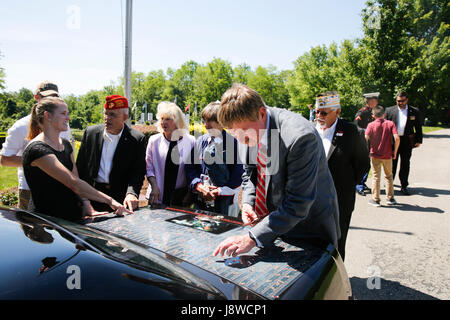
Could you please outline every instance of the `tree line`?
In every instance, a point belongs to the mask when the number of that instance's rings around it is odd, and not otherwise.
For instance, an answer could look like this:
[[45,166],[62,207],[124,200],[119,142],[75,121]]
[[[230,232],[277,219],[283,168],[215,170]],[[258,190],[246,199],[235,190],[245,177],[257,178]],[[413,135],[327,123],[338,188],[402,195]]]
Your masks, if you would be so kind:
[[[172,69],[132,73],[132,106],[135,102],[140,109],[147,102],[148,112],[156,113],[156,105],[163,100],[174,101],[184,110],[189,104],[192,109],[197,104],[198,112],[211,101],[220,100],[222,94],[235,82],[246,84],[258,91],[268,105],[289,109],[308,116],[308,104],[313,104],[317,93],[336,89],[341,94],[342,117],[352,121],[356,111],[364,105],[363,93],[377,91],[381,93],[380,104],[386,107],[393,105],[396,93],[401,90],[409,92],[409,102],[420,109],[429,124],[449,124],[450,60],[450,3],[446,0],[368,0],[361,14],[364,37],[315,47],[295,59],[292,70],[278,70],[273,66],[259,66],[253,69],[246,62],[234,67],[229,62],[218,57],[204,64],[189,60],[177,69]],[[81,96],[68,95],[64,97],[71,113],[70,127],[81,129],[101,122],[104,98],[112,94],[123,94],[123,79],[105,86],[102,90],[92,90]],[[16,92],[4,92],[5,69],[0,67],[0,131],[5,131],[18,119],[28,114],[34,102],[32,90],[23,88]]]

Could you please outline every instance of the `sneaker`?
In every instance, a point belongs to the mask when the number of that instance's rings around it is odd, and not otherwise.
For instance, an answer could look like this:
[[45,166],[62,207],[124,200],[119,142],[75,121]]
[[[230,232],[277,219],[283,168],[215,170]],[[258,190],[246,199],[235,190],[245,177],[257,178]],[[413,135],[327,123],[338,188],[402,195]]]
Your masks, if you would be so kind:
[[376,207],[381,207],[379,199],[378,201],[376,201],[372,199],[370,201],[369,199],[369,204]]
[[365,192],[362,190],[356,190],[357,193],[362,196],[365,196]]
[[388,204],[386,205],[396,205],[397,203],[395,199],[393,198],[389,199],[388,199],[386,203]]

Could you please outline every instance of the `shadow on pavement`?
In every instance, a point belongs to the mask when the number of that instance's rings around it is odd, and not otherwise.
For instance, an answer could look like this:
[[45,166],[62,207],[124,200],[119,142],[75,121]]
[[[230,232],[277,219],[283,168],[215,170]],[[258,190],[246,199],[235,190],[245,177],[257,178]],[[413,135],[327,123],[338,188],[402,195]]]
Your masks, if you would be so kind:
[[447,135],[443,134],[445,135],[431,134],[425,134],[424,133],[423,138],[437,138],[439,139],[444,138],[448,138],[446,139],[450,138],[450,135]]
[[390,208],[394,208],[401,211],[416,211],[423,212],[438,213],[442,214],[446,212],[441,209],[433,207],[423,207],[416,205],[407,204],[401,203],[396,204],[398,205],[393,206],[389,206]]
[[407,188],[409,189],[411,194],[414,195],[419,195],[427,197],[437,197],[440,195],[450,195],[450,190],[441,189],[437,189],[418,187],[414,187],[416,188]]
[[378,232],[395,233],[409,235],[414,235],[414,233],[408,232],[397,231],[387,230],[380,229],[368,228],[358,227],[350,226],[350,229],[357,230],[361,230],[374,231]]
[[369,287],[374,287],[376,283],[372,279],[354,277],[350,278],[353,295],[357,300],[439,300],[439,299],[429,295],[408,287],[404,286],[398,282],[387,280],[380,278],[379,289],[375,288],[369,290]]

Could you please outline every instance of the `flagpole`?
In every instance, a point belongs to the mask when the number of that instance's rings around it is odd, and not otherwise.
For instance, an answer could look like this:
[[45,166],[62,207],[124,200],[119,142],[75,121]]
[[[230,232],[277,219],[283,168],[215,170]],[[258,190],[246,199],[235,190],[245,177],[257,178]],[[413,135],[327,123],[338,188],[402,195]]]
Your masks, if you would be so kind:
[[[132,67],[131,69],[132,47],[132,0],[126,0],[126,19],[125,42],[125,57],[124,80],[124,93],[130,105],[131,101],[131,73]],[[127,124],[130,125],[130,118],[127,119]]]

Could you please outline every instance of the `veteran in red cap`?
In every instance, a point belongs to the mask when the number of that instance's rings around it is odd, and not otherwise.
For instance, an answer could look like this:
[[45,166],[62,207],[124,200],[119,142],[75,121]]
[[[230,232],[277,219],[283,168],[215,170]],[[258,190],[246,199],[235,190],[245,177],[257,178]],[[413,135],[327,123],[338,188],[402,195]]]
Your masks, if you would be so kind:
[[[143,183],[146,169],[145,160],[145,136],[138,131],[127,126],[125,122],[128,118],[128,101],[125,97],[118,95],[110,95],[105,98],[104,111],[104,124],[89,127],[85,130],[76,162],[79,176],[95,188],[109,195],[118,201],[122,201],[125,206],[131,210],[138,208],[140,190]],[[107,207],[100,203],[92,202],[92,206],[95,211],[109,211]]]

